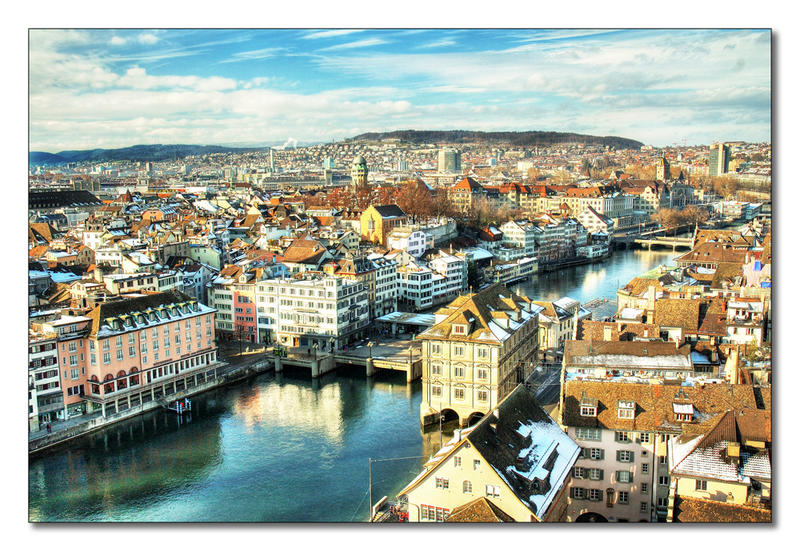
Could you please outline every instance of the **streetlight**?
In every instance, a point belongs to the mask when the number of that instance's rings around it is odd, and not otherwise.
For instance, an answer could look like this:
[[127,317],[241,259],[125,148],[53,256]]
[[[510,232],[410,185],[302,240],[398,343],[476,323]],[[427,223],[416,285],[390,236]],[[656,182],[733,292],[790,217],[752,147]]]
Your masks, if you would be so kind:
[[372,359],[372,348],[374,345],[375,344],[371,341],[369,341],[367,345],[369,350],[369,358]]

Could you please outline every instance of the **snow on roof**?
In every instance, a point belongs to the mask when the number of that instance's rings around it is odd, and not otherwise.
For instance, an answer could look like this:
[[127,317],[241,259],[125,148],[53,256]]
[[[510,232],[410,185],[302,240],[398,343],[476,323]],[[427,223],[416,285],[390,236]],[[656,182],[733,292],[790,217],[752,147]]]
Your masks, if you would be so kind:
[[50,276],[52,280],[56,283],[65,283],[74,281],[82,279],[82,277],[78,275],[74,274],[70,272],[50,272]]
[[494,336],[496,338],[502,342],[510,337],[510,333],[507,332],[502,328],[494,321],[490,321],[488,325],[490,330]]
[[642,309],[629,308],[625,308],[620,311],[618,318],[623,319],[635,319],[640,318],[644,314],[644,310]]

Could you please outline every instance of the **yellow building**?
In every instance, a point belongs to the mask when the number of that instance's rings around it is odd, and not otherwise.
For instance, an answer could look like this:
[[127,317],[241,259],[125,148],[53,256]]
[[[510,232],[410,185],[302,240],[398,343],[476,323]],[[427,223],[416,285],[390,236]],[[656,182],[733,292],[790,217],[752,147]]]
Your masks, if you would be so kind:
[[538,351],[538,314],[542,310],[529,299],[515,294],[499,282],[479,292],[461,296],[436,312],[434,326],[417,336],[422,342],[422,375],[423,395],[420,410],[420,419],[423,426],[433,423],[441,416],[445,420],[458,419],[461,426],[467,426],[484,415],[493,408],[529,375]]
[[410,522],[444,522],[452,511],[481,498],[488,500],[498,518],[520,522],[557,522],[565,520],[567,488],[580,448],[544,411],[535,401],[533,391],[520,384],[511,394],[475,426],[460,431],[424,466],[424,470],[397,495],[407,503]]
[[771,411],[749,408],[729,410],[712,421],[710,430],[698,436],[686,435],[672,442],[668,449],[672,467],[667,521],[675,522],[771,522]]
[[370,205],[362,214],[360,219],[361,233],[361,239],[386,246],[387,240],[389,235],[394,228],[404,225],[406,222],[406,214],[396,205],[388,205],[378,206]]

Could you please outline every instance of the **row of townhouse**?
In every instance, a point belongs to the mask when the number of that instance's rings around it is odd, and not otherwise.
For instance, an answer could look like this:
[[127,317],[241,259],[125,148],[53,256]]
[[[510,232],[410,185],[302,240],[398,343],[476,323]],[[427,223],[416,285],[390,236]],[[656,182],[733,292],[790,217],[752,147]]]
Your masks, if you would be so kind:
[[53,315],[54,319],[33,322],[29,350],[29,413],[31,430],[41,429],[43,424],[99,411],[103,417],[115,414],[216,378],[216,370],[219,366],[215,343],[214,310],[178,292],[166,292],[141,295],[124,296],[98,304],[81,315]]
[[[769,500],[770,481],[768,464],[762,452],[759,458],[767,468],[762,467],[759,478],[733,477],[740,490],[732,493],[716,491],[726,483],[721,480],[724,470],[708,470],[701,475],[687,471],[678,476],[681,447],[692,446],[724,416],[745,414],[763,420],[768,411],[758,408],[755,389],[749,385],[730,385],[723,382],[677,386],[654,380],[635,383],[618,379],[602,381],[569,380],[564,383],[560,422],[582,449],[573,470],[567,509],[567,520],[606,520],[619,522],[658,521],[672,520],[676,478],[681,485],[678,493],[719,503],[747,505],[748,496],[758,495],[764,502]],[[751,443],[753,456],[763,451],[766,438],[758,436]],[[728,441],[738,440],[734,430]]]

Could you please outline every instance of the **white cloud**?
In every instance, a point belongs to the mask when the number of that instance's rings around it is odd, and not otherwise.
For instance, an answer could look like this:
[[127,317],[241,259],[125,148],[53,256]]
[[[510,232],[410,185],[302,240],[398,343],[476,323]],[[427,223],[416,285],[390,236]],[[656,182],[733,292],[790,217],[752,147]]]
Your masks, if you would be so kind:
[[372,38],[368,39],[346,43],[336,45],[320,49],[319,51],[326,51],[341,50],[366,47],[388,43],[384,39]]
[[335,30],[316,31],[303,35],[303,38],[308,39],[316,39],[325,38],[348,35],[353,33],[362,32],[362,30],[358,29],[339,29]]
[[126,43],[126,39],[123,38],[119,36],[115,36],[110,40],[110,44],[116,46],[123,45]]
[[147,45],[151,45],[156,43],[160,40],[157,36],[151,33],[143,33],[138,36],[137,39],[139,43]]
[[418,46],[418,49],[437,48],[435,47],[451,46],[456,44],[455,40],[447,39],[443,39],[438,41],[428,43]]
[[274,57],[279,52],[284,50],[284,48],[276,47],[272,47],[266,48],[235,53],[228,59],[222,61],[219,63],[229,63],[259,59],[264,59]]

